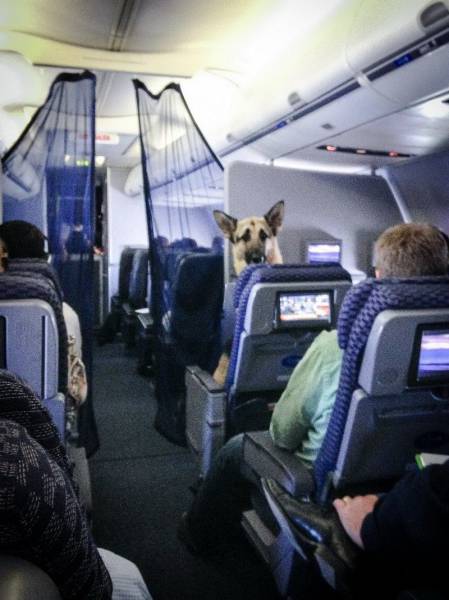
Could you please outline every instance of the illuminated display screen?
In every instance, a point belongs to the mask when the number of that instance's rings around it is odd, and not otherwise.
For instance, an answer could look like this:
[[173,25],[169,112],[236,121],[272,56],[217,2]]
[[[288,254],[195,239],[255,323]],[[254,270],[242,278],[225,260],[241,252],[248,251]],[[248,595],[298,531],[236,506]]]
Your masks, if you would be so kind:
[[341,259],[341,242],[309,242],[307,246],[307,263],[326,263],[330,262],[339,263]]
[[279,326],[289,327],[294,326],[326,326],[330,324],[332,319],[332,301],[330,292],[285,292],[278,295],[278,317],[277,321]]
[[449,381],[449,330],[427,330],[423,329],[421,334],[417,370],[417,382]]

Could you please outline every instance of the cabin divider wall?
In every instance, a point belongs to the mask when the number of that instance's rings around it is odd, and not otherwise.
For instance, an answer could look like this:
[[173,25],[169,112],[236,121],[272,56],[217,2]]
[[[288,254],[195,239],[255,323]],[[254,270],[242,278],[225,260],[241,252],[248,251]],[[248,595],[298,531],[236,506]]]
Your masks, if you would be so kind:
[[[374,176],[322,173],[236,161],[225,170],[225,211],[234,217],[241,218],[252,215],[263,216],[276,201],[285,200],[285,215],[283,228],[279,235],[279,242],[284,262],[300,262],[304,260],[305,241],[309,239],[319,240],[333,238],[343,240],[342,261],[344,267],[353,272],[361,271],[366,272],[371,264],[372,247],[379,234],[388,227],[402,221],[397,205],[386,181],[382,177]],[[225,267],[226,279],[230,277],[230,261],[227,254],[228,263]]]
[[449,213],[448,209],[449,197],[449,149],[435,154],[423,156],[406,163],[387,168],[388,173],[394,180],[400,191],[414,221],[423,222],[430,222],[449,233]]

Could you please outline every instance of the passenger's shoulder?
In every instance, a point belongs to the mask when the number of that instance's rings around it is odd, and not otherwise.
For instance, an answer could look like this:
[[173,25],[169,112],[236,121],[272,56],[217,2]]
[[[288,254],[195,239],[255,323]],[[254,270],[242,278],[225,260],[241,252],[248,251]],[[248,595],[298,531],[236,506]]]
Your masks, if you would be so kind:
[[340,360],[342,355],[342,351],[339,347],[338,342],[337,330],[332,330],[330,331],[322,331],[316,338],[314,342],[315,349],[320,352],[325,360]]

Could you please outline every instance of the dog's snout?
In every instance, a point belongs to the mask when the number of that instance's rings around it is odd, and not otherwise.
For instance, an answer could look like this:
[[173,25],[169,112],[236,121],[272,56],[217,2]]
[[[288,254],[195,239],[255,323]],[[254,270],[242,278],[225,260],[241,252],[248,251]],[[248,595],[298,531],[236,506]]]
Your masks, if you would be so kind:
[[245,259],[247,264],[256,263],[261,263],[265,262],[265,257],[263,253],[257,251],[253,251],[251,252],[247,252],[245,255]]

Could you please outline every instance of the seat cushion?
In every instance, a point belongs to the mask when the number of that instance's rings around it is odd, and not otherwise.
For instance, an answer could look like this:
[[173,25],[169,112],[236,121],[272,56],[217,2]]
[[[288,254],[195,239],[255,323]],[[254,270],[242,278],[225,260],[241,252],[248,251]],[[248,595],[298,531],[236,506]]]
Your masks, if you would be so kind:
[[53,579],[64,599],[89,600],[101,600],[111,598],[112,586],[108,573],[100,557],[87,525],[84,513],[79,503],[69,475],[28,432],[21,424],[1,418],[0,423],[0,552],[12,554],[38,565]]

